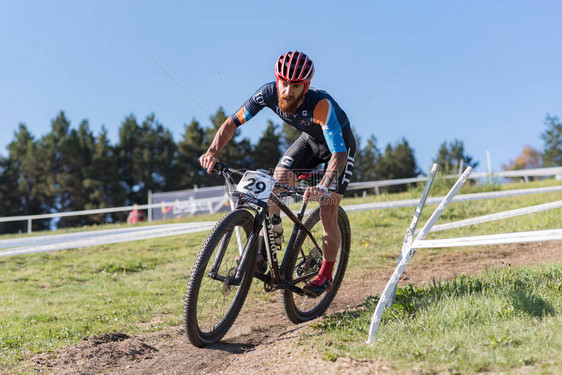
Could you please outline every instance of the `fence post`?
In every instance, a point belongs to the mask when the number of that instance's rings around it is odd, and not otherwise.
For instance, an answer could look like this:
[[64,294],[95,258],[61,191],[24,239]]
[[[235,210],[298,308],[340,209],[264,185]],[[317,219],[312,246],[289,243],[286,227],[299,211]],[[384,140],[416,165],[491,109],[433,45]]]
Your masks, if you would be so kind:
[[[147,218],[148,222],[152,222],[152,207],[149,207],[148,210],[147,214]],[[149,190],[148,193],[148,205],[151,205],[152,203],[152,190]]]
[[32,219],[30,218],[28,218],[28,229],[27,227],[28,231],[27,229],[28,234],[31,234],[32,232]]

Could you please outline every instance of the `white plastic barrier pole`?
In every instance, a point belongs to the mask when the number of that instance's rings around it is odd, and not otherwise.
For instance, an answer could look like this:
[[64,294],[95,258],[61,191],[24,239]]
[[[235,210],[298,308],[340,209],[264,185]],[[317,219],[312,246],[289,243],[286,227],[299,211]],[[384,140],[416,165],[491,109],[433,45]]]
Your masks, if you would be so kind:
[[367,342],[368,344],[372,343],[375,336],[378,330],[384,311],[390,300],[394,297],[393,293],[395,293],[398,282],[406,266],[411,259],[416,250],[408,250],[407,255],[403,256],[388,282],[378,302],[371,320],[369,334]]
[[[430,175],[428,179],[423,192],[411,223],[409,228],[404,238],[402,249],[398,259],[398,265],[407,251],[409,246],[412,242],[419,219],[423,211],[426,201],[428,195],[435,177],[438,168],[438,164],[434,163],[431,168]],[[396,284],[387,303],[387,307],[388,306],[392,305],[396,292],[397,284]]]
[[[415,231],[424,207],[435,177],[438,168],[438,164],[434,163],[431,169],[429,178],[427,182],[424,190],[420,199],[420,202],[416,210],[410,226],[408,230],[409,238],[413,238]],[[406,237],[405,240],[406,242]]]
[[439,225],[435,225],[429,232],[435,232],[440,231],[472,225],[518,216],[528,214],[554,209],[562,207],[562,200],[553,202],[507,211],[482,216]]
[[428,220],[417,236],[413,243],[415,244],[416,242],[424,239],[427,235],[433,226],[447,207],[453,198],[467,180],[472,171],[472,167],[468,167],[465,171],[459,178],[455,184]]
[[431,240],[421,240],[414,243],[411,247],[412,249],[423,248],[461,247],[466,246],[495,245],[501,244],[522,243],[554,241],[558,241],[562,240],[562,229],[552,229],[548,230],[508,233],[467,237]]
[[376,307],[371,321],[367,343],[371,343],[378,330],[382,316],[389,300],[394,297],[393,292],[395,292],[399,280],[407,265],[415,253],[413,245],[425,238],[431,228],[441,215],[451,201],[454,196],[460,189],[467,180],[472,171],[472,167],[468,167],[460,177],[431,216],[411,245],[407,247],[407,252],[402,258],[392,275],[385,288]]

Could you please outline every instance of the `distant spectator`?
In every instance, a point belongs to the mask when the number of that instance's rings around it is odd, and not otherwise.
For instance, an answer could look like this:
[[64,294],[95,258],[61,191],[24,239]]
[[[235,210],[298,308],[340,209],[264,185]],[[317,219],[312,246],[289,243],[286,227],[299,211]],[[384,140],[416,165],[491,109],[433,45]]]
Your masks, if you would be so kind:
[[127,219],[127,223],[129,224],[133,224],[138,223],[142,221],[142,216],[141,212],[139,212],[138,208],[138,204],[134,204],[133,209],[129,214]]

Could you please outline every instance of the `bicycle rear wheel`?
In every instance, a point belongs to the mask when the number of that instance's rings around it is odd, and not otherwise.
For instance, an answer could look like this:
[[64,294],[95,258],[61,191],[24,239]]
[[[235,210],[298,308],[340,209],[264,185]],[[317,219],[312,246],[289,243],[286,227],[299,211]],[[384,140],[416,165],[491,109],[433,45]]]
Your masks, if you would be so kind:
[[[287,289],[281,291],[285,312],[290,321],[297,324],[314,319],[324,313],[336,295],[345,274],[350,252],[351,231],[348,217],[344,210],[339,206],[338,217],[338,224],[341,236],[341,242],[333,272],[333,281],[331,290],[316,298],[305,295],[296,294]],[[295,285],[302,288],[316,276],[322,264],[322,254],[318,251],[308,235],[301,229],[297,234],[295,243],[288,256],[283,272],[286,280],[290,281],[309,276]],[[320,219],[320,208],[318,207],[308,217],[303,224],[310,230],[318,244],[322,244],[323,229]]]
[[184,305],[184,326],[188,339],[194,346],[202,347],[216,343],[227,333],[238,315],[250,288],[256,261],[256,245],[250,250],[245,268],[241,272],[239,283],[234,280],[238,263],[237,257],[245,246],[252,231],[254,218],[251,213],[243,209],[238,209],[226,215],[216,224],[207,237],[198,255],[189,280]]

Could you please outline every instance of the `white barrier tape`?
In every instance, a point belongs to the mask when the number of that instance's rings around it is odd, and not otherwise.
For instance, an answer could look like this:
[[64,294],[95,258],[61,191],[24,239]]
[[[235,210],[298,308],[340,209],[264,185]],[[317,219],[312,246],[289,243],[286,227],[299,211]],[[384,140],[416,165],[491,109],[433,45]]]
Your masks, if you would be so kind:
[[550,210],[562,207],[562,200],[549,203],[501,212],[482,216],[439,225],[435,225],[429,232],[435,232],[477,224],[492,221],[528,214]]
[[124,233],[114,234],[116,233],[76,240],[64,240],[46,245],[31,246],[27,246],[12,248],[10,250],[0,251],[0,256],[7,256],[27,254],[31,253],[44,252],[101,245],[142,240],[163,237],[179,235],[204,231],[210,230],[215,224],[215,222],[207,222],[205,223],[188,223],[182,226],[176,225],[169,226],[164,225],[159,228],[150,227],[151,229],[143,231],[131,231]]
[[459,247],[466,246],[494,245],[501,244],[522,243],[552,241],[562,241],[562,229],[553,229],[548,230],[508,233],[501,234],[487,235],[459,238],[414,241],[414,242],[411,246],[412,249],[425,248]]

